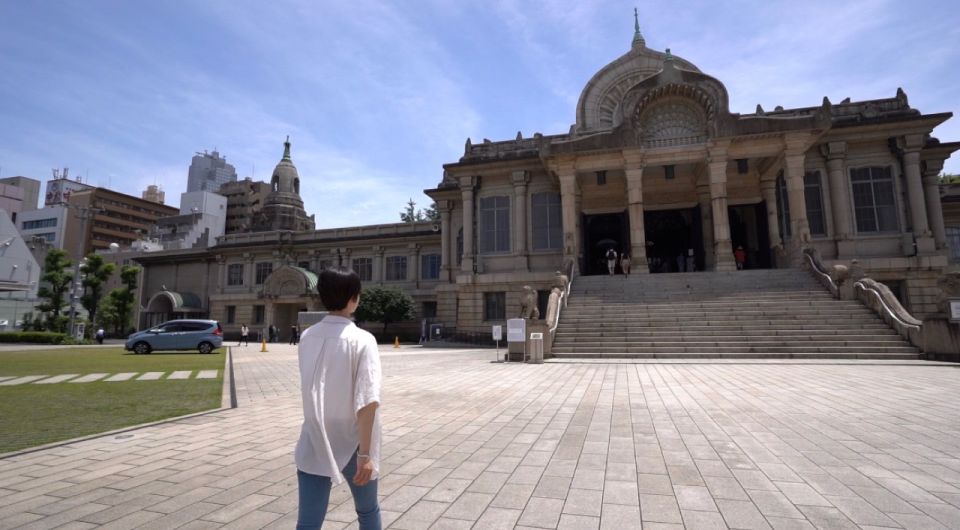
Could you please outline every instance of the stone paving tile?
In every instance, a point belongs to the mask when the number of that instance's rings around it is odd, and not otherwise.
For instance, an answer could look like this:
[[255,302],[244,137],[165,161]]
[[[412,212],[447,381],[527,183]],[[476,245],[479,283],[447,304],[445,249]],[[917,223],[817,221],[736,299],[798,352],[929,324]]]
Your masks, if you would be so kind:
[[50,377],[51,376],[45,375],[33,375],[29,376],[23,376],[10,379],[0,382],[0,386],[11,386],[28,383]]
[[139,381],[150,380],[159,380],[166,372],[146,372],[135,379]]
[[49,384],[60,383],[79,376],[81,374],[62,374],[39,380],[32,383],[33,384]]
[[126,381],[131,379],[139,373],[137,372],[126,372],[122,373],[118,373],[111,376],[103,380],[109,382],[115,382]]
[[71,383],[86,383],[98,381],[111,374],[107,373],[90,373],[92,374],[87,374],[67,382]]

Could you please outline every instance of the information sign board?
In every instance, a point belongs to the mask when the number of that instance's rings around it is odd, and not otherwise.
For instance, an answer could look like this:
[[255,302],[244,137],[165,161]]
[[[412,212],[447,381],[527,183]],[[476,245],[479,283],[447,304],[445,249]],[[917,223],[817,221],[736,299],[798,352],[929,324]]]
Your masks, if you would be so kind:
[[518,318],[516,319],[511,319],[507,320],[507,342],[526,342],[526,319]]

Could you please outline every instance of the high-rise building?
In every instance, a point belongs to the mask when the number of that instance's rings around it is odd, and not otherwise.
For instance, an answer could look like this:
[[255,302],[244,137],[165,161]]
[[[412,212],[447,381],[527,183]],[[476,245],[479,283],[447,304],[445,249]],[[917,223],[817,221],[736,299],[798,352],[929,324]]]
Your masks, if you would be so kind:
[[249,177],[244,178],[246,179],[228,183],[222,186],[217,193],[227,198],[227,209],[225,234],[250,232],[253,228],[253,220],[259,216],[266,198],[271,191],[270,183],[262,181],[254,181]]
[[40,181],[32,178],[21,176],[15,176],[0,179],[0,184],[15,186],[23,190],[23,197],[21,211],[28,211],[38,209],[38,202],[40,187]]
[[159,186],[155,185],[149,185],[146,190],[143,191],[141,197],[145,200],[159,204],[164,204],[165,194],[163,190]]
[[224,183],[237,181],[237,174],[233,165],[227,163],[225,157],[221,157],[219,152],[215,150],[210,153],[197,153],[192,159],[188,174],[187,192],[200,191],[216,192]]

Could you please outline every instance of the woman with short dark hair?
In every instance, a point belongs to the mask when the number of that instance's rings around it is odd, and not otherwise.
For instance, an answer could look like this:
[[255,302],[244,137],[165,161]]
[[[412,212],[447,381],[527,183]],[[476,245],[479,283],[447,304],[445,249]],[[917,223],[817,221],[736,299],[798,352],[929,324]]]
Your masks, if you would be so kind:
[[380,445],[380,427],[378,411],[380,399],[381,375],[378,347],[373,335],[355,325],[349,318],[359,304],[361,285],[359,276],[350,269],[325,269],[319,275],[318,290],[322,302],[329,313],[321,321],[302,332],[298,351],[304,418],[300,437],[295,452],[299,489],[298,529],[319,529],[325,517],[333,479],[339,484],[346,475],[353,496],[360,530],[380,530],[381,522],[377,493]]

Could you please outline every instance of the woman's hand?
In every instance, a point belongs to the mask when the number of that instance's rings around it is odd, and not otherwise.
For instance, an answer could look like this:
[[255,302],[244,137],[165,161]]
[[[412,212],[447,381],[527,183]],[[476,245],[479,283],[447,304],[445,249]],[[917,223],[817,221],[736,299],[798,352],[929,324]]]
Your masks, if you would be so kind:
[[369,482],[374,472],[374,465],[371,459],[367,456],[358,456],[357,459],[356,472],[353,478],[353,483],[358,486],[364,486]]

